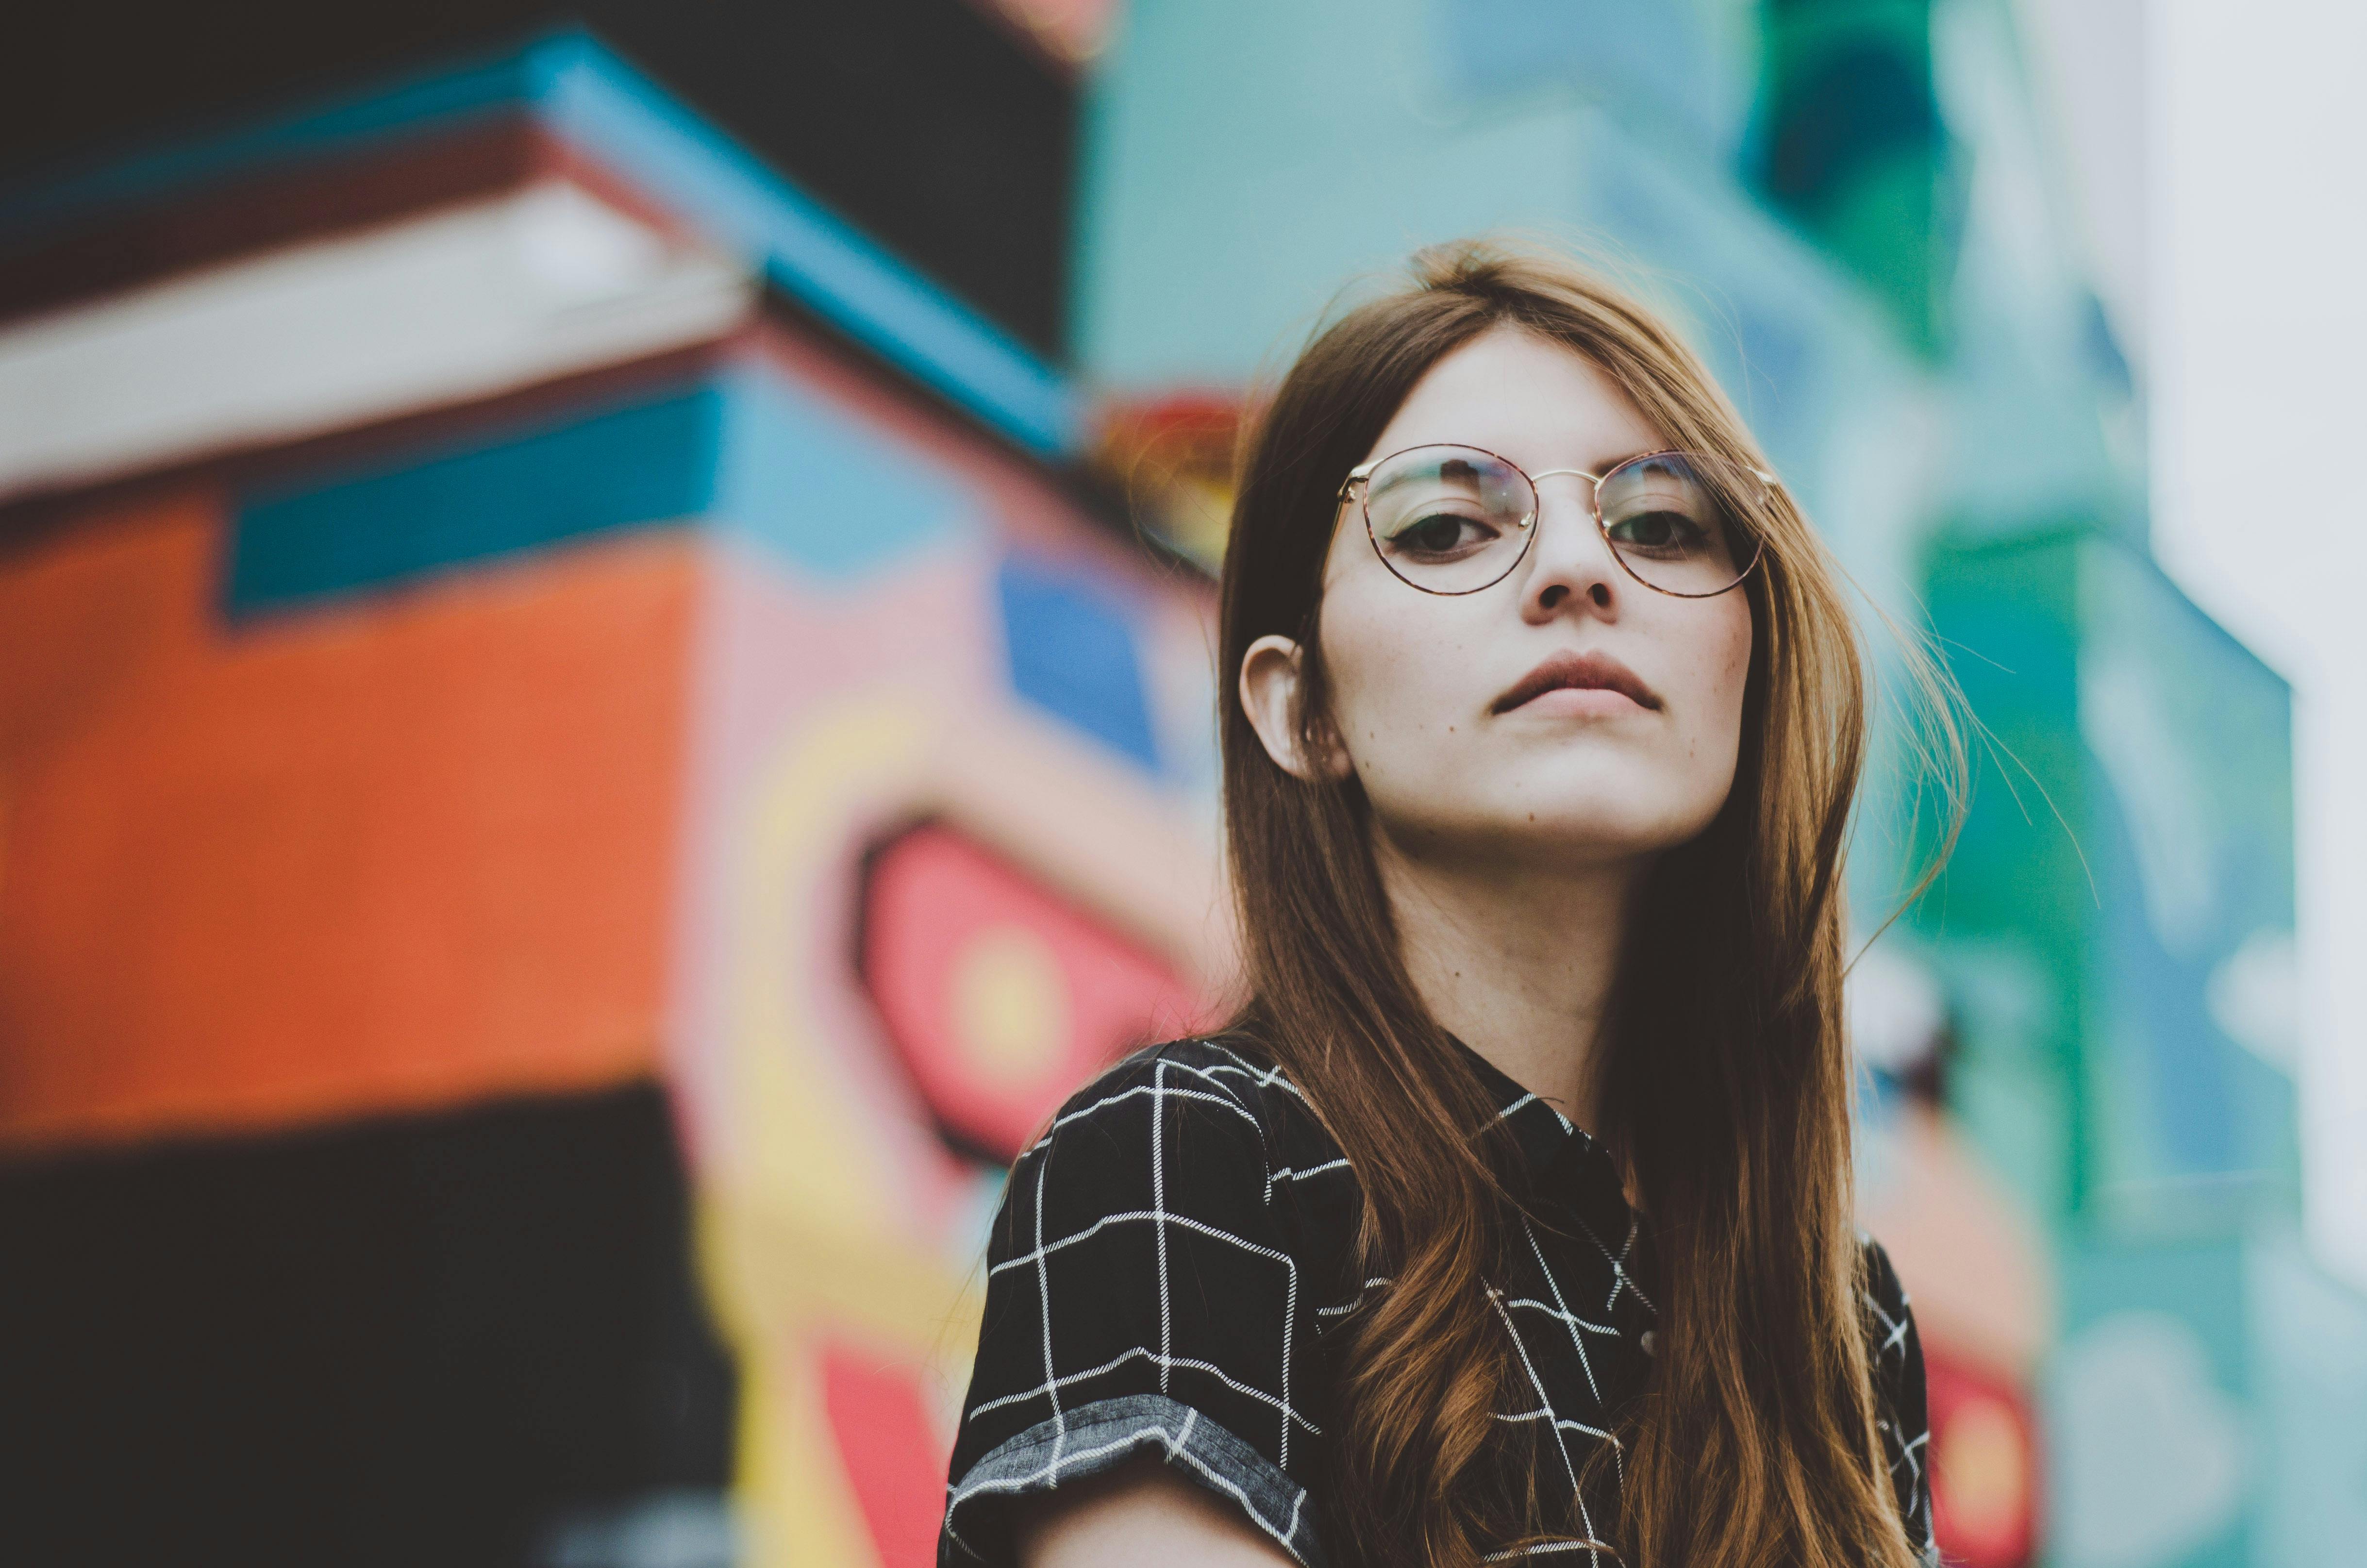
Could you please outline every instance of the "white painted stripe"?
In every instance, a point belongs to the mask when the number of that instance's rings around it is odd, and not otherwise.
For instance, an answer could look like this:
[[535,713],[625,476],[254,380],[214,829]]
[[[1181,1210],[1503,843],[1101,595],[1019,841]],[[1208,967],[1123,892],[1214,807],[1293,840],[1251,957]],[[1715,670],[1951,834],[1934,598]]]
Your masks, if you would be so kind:
[[277,443],[480,396],[721,336],[751,312],[755,288],[732,262],[674,240],[566,182],[552,179],[493,199],[218,267],[20,322],[0,332],[0,497],[71,487],[229,449]]

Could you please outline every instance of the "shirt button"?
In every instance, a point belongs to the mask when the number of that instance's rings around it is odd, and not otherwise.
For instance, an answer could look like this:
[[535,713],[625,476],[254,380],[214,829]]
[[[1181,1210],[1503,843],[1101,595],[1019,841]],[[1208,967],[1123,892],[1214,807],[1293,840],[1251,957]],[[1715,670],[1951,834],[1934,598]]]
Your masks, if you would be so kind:
[[1647,1356],[1656,1356],[1657,1343],[1655,1331],[1647,1329],[1641,1334],[1639,1341],[1641,1348]]

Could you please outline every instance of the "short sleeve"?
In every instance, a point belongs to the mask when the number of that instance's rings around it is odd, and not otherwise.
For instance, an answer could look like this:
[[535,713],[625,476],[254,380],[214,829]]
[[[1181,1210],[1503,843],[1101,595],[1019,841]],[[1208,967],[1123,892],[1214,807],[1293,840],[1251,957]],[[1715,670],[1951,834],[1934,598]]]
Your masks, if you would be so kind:
[[1317,1344],[1287,1201],[1275,1192],[1266,1131],[1253,1108],[1218,1073],[1154,1053],[1130,1059],[1069,1103],[1048,1133],[1015,1163],[991,1238],[980,1342],[953,1456],[940,1566],[1010,1563],[1013,1506],[1147,1454],[1240,1508],[1247,1520],[1302,1564],[1321,1562],[1308,1485],[1320,1433],[1306,1396]]
[[1929,1460],[1929,1422],[1924,1360],[1908,1298],[1883,1246],[1866,1236],[1865,1301],[1879,1433],[1908,1540],[1924,1562],[1937,1567],[1941,1561],[1935,1546]]

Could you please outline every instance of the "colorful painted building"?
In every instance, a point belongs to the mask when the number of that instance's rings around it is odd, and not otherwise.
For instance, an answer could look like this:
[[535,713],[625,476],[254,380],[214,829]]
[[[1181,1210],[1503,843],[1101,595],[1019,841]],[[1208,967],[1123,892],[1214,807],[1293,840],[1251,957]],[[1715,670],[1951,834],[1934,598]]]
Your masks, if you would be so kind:
[[[1001,1165],[1073,1084],[1145,1034],[1185,1030],[1217,1002],[1229,950],[1214,867],[1206,578],[1140,545],[1070,462],[1082,409],[1042,348],[1051,292],[1003,287],[1058,222],[1005,237],[1015,264],[921,272],[684,97],[593,33],[563,28],[276,108],[19,183],[0,216],[0,1184],[1,1498],[10,1561],[640,1563],[928,1562]],[[1035,83],[1035,118],[1059,131],[1070,81],[1025,35],[955,3],[915,6],[898,46]],[[1002,187],[1065,203],[1066,166],[1041,157]],[[1023,154],[992,93],[964,107]],[[904,205],[905,244],[927,251],[931,213]]]

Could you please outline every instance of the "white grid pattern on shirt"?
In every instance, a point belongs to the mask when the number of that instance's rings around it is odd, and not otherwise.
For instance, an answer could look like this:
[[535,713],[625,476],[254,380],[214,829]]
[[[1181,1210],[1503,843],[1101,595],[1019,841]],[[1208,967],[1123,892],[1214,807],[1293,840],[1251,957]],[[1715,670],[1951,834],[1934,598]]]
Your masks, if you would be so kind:
[[[1296,1556],[1297,1503],[1287,1524],[1263,1517],[1241,1488],[1189,1451],[1192,1421],[1179,1433],[1150,1418],[1135,1433],[1086,1450],[1069,1451],[1062,1392],[1138,1359],[1156,1365],[1162,1394],[1178,1369],[1205,1374],[1273,1412],[1277,1423],[1275,1452],[1286,1471],[1294,1429],[1319,1437],[1319,1428],[1292,1404],[1293,1332],[1299,1314],[1299,1264],[1289,1254],[1172,1209],[1166,1120],[1171,1101],[1209,1106],[1248,1122],[1266,1146],[1267,1128],[1236,1088],[1305,1097],[1279,1069],[1252,1064],[1213,1042],[1198,1042],[1221,1060],[1194,1062],[1156,1058],[1148,1082],[1116,1088],[1061,1114],[1022,1160],[1036,1159],[1032,1248],[992,1266],[990,1275],[1026,1267],[1035,1271],[1044,1376],[1036,1386],[978,1403],[964,1419],[1037,1399],[1047,1401],[1052,1430],[1050,1453],[1032,1473],[1004,1476],[952,1490],[947,1526],[964,1500],[980,1490],[1024,1491],[1121,1448],[1152,1440],[1241,1503],[1251,1517]],[[1630,1293],[1645,1314],[1659,1314],[1627,1269],[1639,1233],[1634,1215],[1615,1250],[1581,1218],[1569,1216],[1606,1265],[1611,1283],[1597,1317],[1577,1310],[1528,1216],[1523,1215],[1523,1236],[1549,1301],[1487,1286],[1487,1295],[1535,1396],[1534,1408],[1495,1415],[1508,1425],[1533,1425],[1548,1434],[1584,1535],[1537,1541],[1488,1555],[1489,1562],[1535,1555],[1585,1554],[1591,1568],[1619,1562],[1592,1518],[1570,1438],[1610,1445],[1615,1483],[1624,1488],[1624,1452],[1608,1424],[1605,1395],[1588,1337],[1614,1346],[1628,1336],[1616,1322],[1621,1294]],[[1279,1391],[1263,1389],[1203,1358],[1176,1356],[1173,1344],[1174,1304],[1168,1250],[1171,1229],[1185,1231],[1279,1265],[1285,1272]],[[1160,1346],[1136,1346],[1096,1366],[1062,1373],[1053,1352],[1050,1258],[1116,1225],[1155,1228]],[[1150,1207],[1125,1209],[1048,1241],[1043,1231],[1049,1144],[1062,1129],[1082,1121],[1099,1122],[1138,1103],[1150,1118]],[[1559,1325],[1556,1340],[1566,1335],[1602,1426],[1558,1408],[1514,1315],[1532,1312]],[[1328,1177],[1354,1182],[1344,1155],[1278,1166],[1268,1154],[1262,1176],[1263,1202],[1271,1209],[1277,1188]],[[1907,1439],[1886,1420],[1880,1423],[1894,1473],[1907,1468],[1914,1498],[1928,1499],[1920,1455],[1928,1433]],[[1892,1316],[1870,1292],[1865,1304],[1885,1330],[1875,1360],[1907,1355],[1908,1316]],[[1365,1278],[1348,1301],[1314,1307],[1314,1329],[1353,1312],[1390,1279]],[[1507,1119],[1537,1100],[1526,1095],[1501,1107]],[[1917,1525],[1928,1540],[1928,1500]],[[1564,1133],[1575,1133],[1567,1119],[1552,1112]]]
[[[1059,1388],[1107,1372],[1128,1360],[1145,1358],[1160,1368],[1161,1392],[1168,1390],[1170,1370],[1177,1365],[1210,1373],[1235,1390],[1274,1408],[1281,1417],[1277,1446],[1281,1463],[1287,1467],[1293,1426],[1319,1436],[1319,1428],[1291,1406],[1291,1324],[1296,1321],[1299,1284],[1297,1261],[1285,1253],[1164,1209],[1165,1163],[1163,1101],[1171,1096],[1220,1103],[1257,1125],[1255,1116],[1229,1096],[1168,1087],[1170,1070],[1200,1071],[1161,1059],[1155,1066],[1153,1084],[1116,1092],[1056,1120],[1055,1127],[1097,1115],[1110,1106],[1149,1095],[1151,1109],[1152,1209],[1107,1214],[1088,1226],[1048,1244],[1042,1237],[1043,1194],[1051,1162],[1038,1162],[1035,1210],[1035,1245],[1031,1251],[993,1266],[989,1275],[1034,1264],[1038,1271],[1038,1299],[1046,1381],[1031,1390],[982,1403],[971,1413],[1047,1397],[1057,1426],[1060,1420]],[[1286,1276],[1280,1392],[1273,1394],[1236,1380],[1208,1362],[1172,1356],[1172,1300],[1166,1265],[1165,1232],[1169,1226],[1179,1226],[1283,1265]],[[1056,1371],[1050,1328],[1050,1288],[1045,1262],[1052,1253],[1090,1239],[1109,1225],[1144,1221],[1157,1226],[1161,1344],[1158,1353],[1140,1346],[1090,1369],[1062,1376]],[[1050,1132],[1034,1147],[1041,1151],[1050,1141]]]

